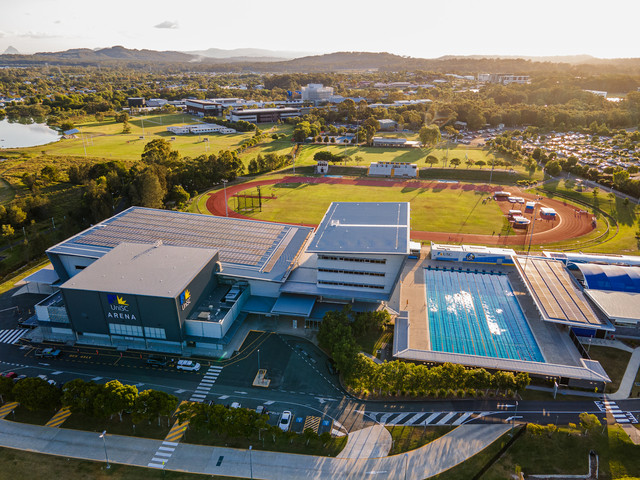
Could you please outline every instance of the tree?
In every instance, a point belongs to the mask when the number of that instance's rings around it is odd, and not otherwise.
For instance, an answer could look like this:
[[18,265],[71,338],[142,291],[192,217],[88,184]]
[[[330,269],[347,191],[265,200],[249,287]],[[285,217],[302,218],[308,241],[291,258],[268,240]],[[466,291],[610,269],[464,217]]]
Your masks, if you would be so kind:
[[3,224],[2,227],[2,236],[8,240],[12,250],[11,238],[14,236],[15,232],[14,228],[11,225],[7,224]]
[[469,158],[468,157],[465,161],[465,164],[467,165],[467,169],[468,168],[476,163],[475,162],[473,159]]
[[88,415],[94,415],[94,397],[105,387],[94,382],[86,382],[81,379],[75,379],[64,384],[62,391],[62,404],[70,408],[73,413],[80,413]]
[[133,409],[138,392],[137,388],[133,385],[124,385],[116,379],[106,383],[102,392],[95,397],[94,404],[96,411],[102,411],[105,416],[111,416],[115,414],[119,415],[121,422],[124,411]]
[[432,146],[437,144],[441,139],[441,134],[440,130],[436,124],[432,124],[430,125],[426,125],[421,128],[419,132],[419,136],[420,140],[424,146]]
[[16,401],[26,408],[31,411],[42,409],[56,409],[59,407],[61,394],[59,389],[53,385],[42,379],[37,377],[23,379],[15,384],[12,392]]
[[601,423],[596,415],[587,413],[588,412],[584,412],[579,415],[580,422],[580,426],[585,430],[585,433],[587,433],[601,427]]
[[168,195],[168,200],[175,202],[176,206],[183,207],[188,202],[190,198],[190,194],[186,191],[182,185],[174,185]]
[[620,188],[629,178],[629,172],[624,170],[620,170],[622,171],[615,172],[612,179],[613,183],[616,188]]
[[318,433],[317,435],[316,431],[311,428],[308,428],[304,430],[303,435],[306,442],[305,444],[307,447],[312,439],[317,439],[318,437]]
[[428,155],[425,160],[426,163],[430,165],[430,167],[432,167],[439,162],[438,158],[433,155]]
[[555,160],[553,160],[546,163],[545,169],[546,173],[553,177],[557,176],[562,170],[562,168],[559,162]]
[[461,163],[461,160],[458,158],[452,158],[449,163],[455,167],[453,168],[457,168]]
[[155,139],[145,144],[141,158],[145,163],[154,163],[165,164],[174,162],[179,159],[179,153],[171,149],[171,145],[170,142],[164,139]]
[[160,182],[158,175],[153,171],[149,169],[145,169],[136,179],[137,193],[138,193],[137,197],[131,198],[133,203],[144,207],[157,208],[162,208],[164,199],[166,192]]
[[7,216],[12,226],[21,226],[25,222],[27,218],[27,214],[20,207],[16,205],[11,205],[7,210]]
[[487,164],[486,163],[484,160],[479,160],[475,162],[475,166],[476,165],[480,167],[480,169]]
[[10,399],[13,391],[14,383],[13,379],[4,376],[0,376],[0,401],[3,403]]
[[158,421],[158,426],[160,426],[161,416],[165,416],[169,417],[176,409],[179,403],[178,398],[163,391],[151,390],[143,390],[135,399],[133,413],[134,419],[138,421],[145,420],[150,421],[156,417]]

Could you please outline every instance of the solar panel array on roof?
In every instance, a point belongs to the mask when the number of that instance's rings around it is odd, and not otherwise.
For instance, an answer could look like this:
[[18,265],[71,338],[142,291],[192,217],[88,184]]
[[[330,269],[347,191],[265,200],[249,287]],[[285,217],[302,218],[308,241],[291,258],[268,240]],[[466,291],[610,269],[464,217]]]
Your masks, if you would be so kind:
[[159,240],[168,245],[190,247],[219,249],[220,260],[224,262],[255,266],[260,264],[274,246],[286,233],[290,227],[283,225],[247,221],[238,219],[186,214],[177,212],[139,208],[133,208],[94,228],[72,239],[72,243],[110,247],[114,247],[123,242],[140,243],[154,243]]
[[524,259],[516,257],[532,290],[533,295],[549,320],[562,323],[577,323],[595,326],[602,326],[602,321],[598,318],[574,285],[565,269],[564,264],[556,260],[546,260],[531,258]]

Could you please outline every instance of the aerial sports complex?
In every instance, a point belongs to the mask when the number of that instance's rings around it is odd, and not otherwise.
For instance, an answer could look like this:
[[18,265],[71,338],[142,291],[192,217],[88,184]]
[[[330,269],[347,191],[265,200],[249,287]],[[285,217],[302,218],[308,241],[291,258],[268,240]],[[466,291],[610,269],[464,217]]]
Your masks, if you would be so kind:
[[332,202],[318,227],[132,207],[46,250],[53,268],[39,271],[24,280],[37,290],[53,292],[36,306],[38,333],[44,341],[192,355],[229,356],[233,338],[243,334],[242,326],[247,320],[263,322],[266,329],[285,324],[292,328],[317,328],[325,313],[349,305],[353,311],[387,309],[394,320],[393,356],[398,359],[433,365],[448,362],[494,370],[520,371],[568,385],[600,388],[611,381],[604,370],[581,346],[580,337],[613,337],[622,329],[638,329],[640,306],[640,268],[635,257],[576,254],[551,252],[535,256],[518,255],[514,250],[470,245],[434,244],[417,247],[410,240],[411,206],[406,202]]

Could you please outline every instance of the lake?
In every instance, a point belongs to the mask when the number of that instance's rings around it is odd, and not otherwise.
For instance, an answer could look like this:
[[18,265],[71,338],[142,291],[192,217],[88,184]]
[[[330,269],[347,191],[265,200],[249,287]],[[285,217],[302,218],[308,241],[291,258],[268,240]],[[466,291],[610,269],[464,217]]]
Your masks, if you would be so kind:
[[34,123],[30,124],[24,124],[16,122],[11,122],[6,118],[0,121],[0,149],[16,148],[37,146],[57,141],[60,137],[58,132],[50,128],[45,124]]

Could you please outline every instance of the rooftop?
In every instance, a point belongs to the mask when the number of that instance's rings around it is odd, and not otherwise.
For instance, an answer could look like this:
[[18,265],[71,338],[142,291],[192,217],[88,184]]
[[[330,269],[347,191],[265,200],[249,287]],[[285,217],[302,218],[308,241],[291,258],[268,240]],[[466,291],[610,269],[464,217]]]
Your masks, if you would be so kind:
[[212,249],[169,246],[158,243],[154,245],[145,244],[121,243],[108,253],[61,285],[62,289],[66,288],[78,290],[95,291],[108,291],[120,293],[174,298],[180,294],[200,271],[217,255],[217,251]]
[[409,202],[373,202],[369,203],[347,202],[335,202],[330,205],[306,252],[317,253],[387,254],[409,254],[409,235],[410,225]]
[[308,237],[313,232],[312,228],[242,219],[136,207],[132,207],[48,249],[47,254],[71,255],[100,258],[122,242],[153,244],[160,240],[165,245],[211,249],[218,250],[225,274],[279,281],[287,275]]
[[592,290],[586,289],[584,292],[611,321],[636,321],[640,320],[640,293],[632,293],[602,290]]

